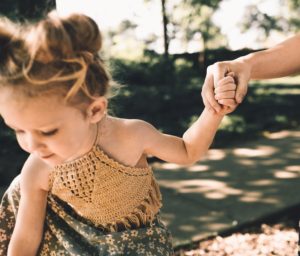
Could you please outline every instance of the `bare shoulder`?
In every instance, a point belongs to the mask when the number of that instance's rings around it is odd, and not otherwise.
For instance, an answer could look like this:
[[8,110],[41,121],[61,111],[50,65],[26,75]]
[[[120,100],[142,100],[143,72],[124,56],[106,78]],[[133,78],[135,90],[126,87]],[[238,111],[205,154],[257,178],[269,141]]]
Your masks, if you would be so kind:
[[138,119],[128,119],[118,118],[114,118],[114,121],[116,125],[118,131],[121,135],[123,134],[129,137],[136,137],[139,139],[144,136],[156,130],[153,125],[145,121]]
[[123,163],[130,165],[135,165],[138,159],[139,159],[145,154],[145,150],[150,140],[154,137],[153,134],[158,131],[150,124],[142,120],[136,119],[132,119],[116,118],[110,116],[108,120],[109,124],[109,128],[105,134],[100,141],[100,144],[104,150],[116,159]]
[[129,130],[134,130],[139,129],[136,131],[141,131],[144,129],[154,128],[151,124],[143,120],[138,119],[134,119],[116,118],[112,118],[117,125],[122,128],[131,131]]
[[21,171],[21,188],[22,188],[27,191],[43,190],[48,191],[49,189],[49,177],[51,169],[52,168],[36,156],[32,154],[29,156],[25,162]]

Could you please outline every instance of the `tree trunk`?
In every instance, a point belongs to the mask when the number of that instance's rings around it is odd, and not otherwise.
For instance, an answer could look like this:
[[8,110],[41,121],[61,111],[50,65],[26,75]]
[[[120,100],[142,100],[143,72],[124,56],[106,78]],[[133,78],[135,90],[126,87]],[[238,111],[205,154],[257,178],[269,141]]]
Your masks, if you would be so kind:
[[169,41],[167,25],[168,25],[168,18],[166,12],[166,0],[161,0],[162,8],[163,24],[163,28],[164,44],[164,54],[167,59],[169,55]]

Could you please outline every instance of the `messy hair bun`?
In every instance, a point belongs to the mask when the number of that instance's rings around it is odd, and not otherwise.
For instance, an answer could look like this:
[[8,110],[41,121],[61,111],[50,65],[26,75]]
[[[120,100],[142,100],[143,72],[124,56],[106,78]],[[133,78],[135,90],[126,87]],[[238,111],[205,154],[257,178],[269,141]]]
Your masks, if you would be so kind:
[[102,44],[102,37],[98,27],[94,20],[88,17],[83,15],[74,14],[67,18],[68,19],[63,19],[62,22],[65,29],[68,33],[73,43],[73,51],[88,51],[92,53],[96,53],[101,50]]
[[[43,91],[49,91],[55,88],[65,89],[67,100],[91,100],[93,97],[106,95],[111,82],[110,76],[98,54],[101,49],[102,43],[102,37],[99,29],[94,20],[87,16],[82,14],[73,14],[67,17],[60,17],[54,12],[50,12],[46,18],[35,24],[19,28],[19,32],[17,37],[13,36],[14,32],[12,29],[2,29],[3,24],[0,24],[0,53],[2,61],[0,64],[0,78],[10,79],[12,84],[22,86],[26,86],[26,90],[30,92],[31,95]],[[17,76],[18,80],[14,80]]]
[[80,14],[73,14],[69,16],[61,18],[54,12],[49,13],[47,18],[41,21],[31,29],[26,39],[29,46],[31,56],[37,60],[45,63],[54,60],[65,58],[71,58],[81,52],[88,52],[92,54],[96,54],[101,50],[102,42],[101,34],[95,21],[87,16]]

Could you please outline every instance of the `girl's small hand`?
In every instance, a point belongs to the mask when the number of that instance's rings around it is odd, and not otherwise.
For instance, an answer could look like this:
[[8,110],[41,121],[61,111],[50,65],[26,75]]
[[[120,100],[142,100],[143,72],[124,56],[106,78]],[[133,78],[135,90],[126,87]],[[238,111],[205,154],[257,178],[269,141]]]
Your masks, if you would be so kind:
[[236,85],[234,78],[234,73],[230,72],[225,77],[218,81],[214,91],[215,93],[215,98],[218,102],[218,103],[222,105],[222,109],[221,113],[223,114],[227,114],[232,112],[237,106],[238,105],[235,99],[237,86]]

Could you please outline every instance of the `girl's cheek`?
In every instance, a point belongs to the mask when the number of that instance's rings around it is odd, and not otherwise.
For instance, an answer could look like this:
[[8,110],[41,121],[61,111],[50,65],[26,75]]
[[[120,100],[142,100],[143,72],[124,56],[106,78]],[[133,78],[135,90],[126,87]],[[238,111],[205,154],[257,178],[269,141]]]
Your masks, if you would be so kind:
[[23,150],[29,153],[30,153],[28,150],[26,142],[24,138],[21,137],[23,136],[16,135],[16,138],[19,145]]

